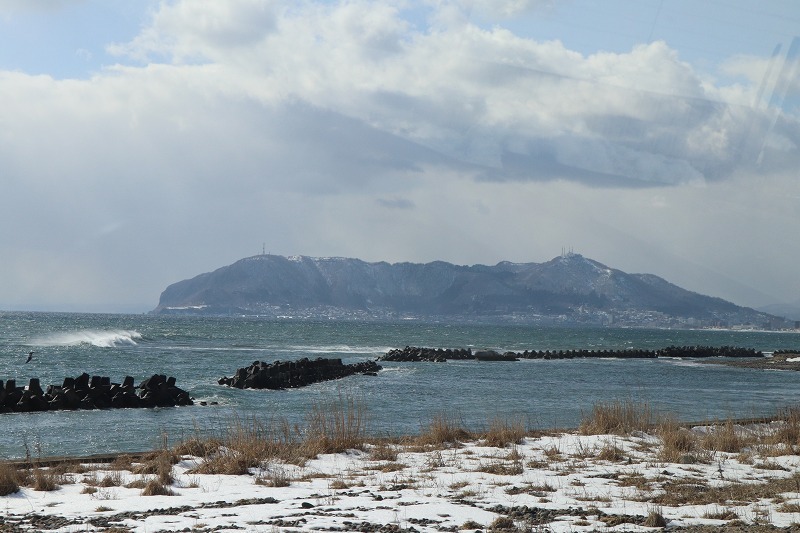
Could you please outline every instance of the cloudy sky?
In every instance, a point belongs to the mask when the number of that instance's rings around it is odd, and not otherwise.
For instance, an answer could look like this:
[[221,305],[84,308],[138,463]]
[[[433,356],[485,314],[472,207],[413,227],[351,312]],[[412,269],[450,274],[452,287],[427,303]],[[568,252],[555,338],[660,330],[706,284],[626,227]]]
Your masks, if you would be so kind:
[[143,312],[156,307],[160,292],[169,284],[265,251],[282,255],[340,256],[388,262],[444,260],[461,265],[548,261],[565,247],[624,271],[653,273],[692,290],[751,306],[800,300],[800,40],[800,5],[794,0],[423,0],[370,1],[304,0],[0,0],[0,309]]

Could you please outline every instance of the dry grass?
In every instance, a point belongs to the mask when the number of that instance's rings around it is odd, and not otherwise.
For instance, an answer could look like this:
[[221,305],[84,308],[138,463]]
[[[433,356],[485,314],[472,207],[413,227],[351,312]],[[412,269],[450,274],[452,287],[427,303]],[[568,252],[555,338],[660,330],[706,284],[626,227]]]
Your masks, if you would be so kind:
[[148,481],[144,479],[140,478],[132,481],[126,484],[124,488],[139,489],[144,489],[148,483]]
[[740,437],[735,425],[731,419],[723,424],[714,424],[704,436],[702,440],[702,445],[705,450],[731,453],[736,452],[741,452],[745,445],[747,444],[744,439]]
[[423,430],[415,440],[417,445],[441,448],[456,447],[464,441],[472,439],[471,433],[465,428],[462,420],[458,417],[452,414],[438,413]]
[[131,471],[135,474],[147,474],[156,475],[159,482],[165,485],[170,485],[174,482],[173,471],[173,465],[179,461],[178,455],[167,449],[163,449],[147,456],[146,455],[144,462],[138,465],[133,466]]
[[620,462],[625,461],[628,457],[623,450],[612,443],[606,443],[597,454],[596,459],[614,462]]
[[486,446],[502,448],[507,446],[521,443],[523,438],[527,435],[527,431],[525,423],[520,419],[495,418],[491,420],[488,431],[482,437]]
[[59,489],[59,483],[63,483],[63,475],[60,474],[50,469],[46,469],[36,468],[33,473],[33,488],[37,491],[53,491]]
[[490,532],[511,531],[516,531],[517,529],[515,522],[511,518],[507,517],[498,517],[489,525],[488,529]]
[[590,414],[583,417],[579,427],[579,432],[585,435],[598,435],[605,434],[628,435],[635,431],[647,431],[652,424],[653,418],[649,405],[645,403],[637,403],[626,399],[626,401],[601,402],[594,405]]
[[254,479],[254,483],[260,485],[271,487],[286,487],[291,485],[291,479],[286,469],[278,465],[270,465],[269,467],[258,474]]
[[386,442],[379,442],[372,447],[369,452],[370,454],[370,458],[375,461],[385,461],[394,462],[397,460],[399,453],[398,447]]
[[215,474],[238,475],[248,474],[250,468],[258,467],[262,462],[272,458],[287,456],[287,450],[298,449],[289,424],[284,420],[269,424],[253,419],[249,425],[236,418],[223,437],[211,439],[212,444],[204,445],[197,441],[191,443],[191,455],[201,457],[203,460],[194,472],[204,474]]
[[250,469],[259,467],[266,462],[278,459],[289,463],[301,465],[308,459],[326,453],[337,453],[352,449],[363,449],[367,441],[367,412],[363,401],[358,401],[348,396],[341,396],[332,402],[313,404],[307,416],[305,426],[291,425],[286,419],[280,418],[265,422],[255,419],[245,423],[237,418],[221,437],[205,440],[195,438],[178,446],[175,453],[183,452],[202,458],[202,462],[194,469],[194,473],[240,475],[249,473]]
[[110,464],[109,469],[112,470],[132,470],[133,459],[131,455],[126,454],[122,454],[117,456],[115,460]]
[[381,463],[367,467],[368,470],[379,471],[385,473],[398,472],[406,469],[408,467],[405,464],[396,462],[387,462],[385,463]]
[[800,407],[791,407],[778,412],[778,421],[777,426],[770,434],[767,440],[768,444],[777,446],[782,445],[786,448],[793,450],[800,444]]
[[797,491],[800,486],[800,473],[796,473],[792,476],[787,478],[773,478],[763,482],[755,482],[751,483],[732,481],[721,486],[710,486],[707,479],[666,481],[662,486],[663,493],[657,495],[648,500],[656,504],[668,506],[689,505],[707,505],[714,504],[724,506],[728,505],[756,503],[763,500],[771,500],[779,497],[784,493]]
[[106,488],[120,486],[122,485],[122,475],[120,471],[112,471],[107,474],[98,482],[98,486]]
[[508,461],[498,458],[487,463],[482,463],[477,467],[476,471],[497,475],[508,476],[516,476],[521,475],[524,471],[524,467],[520,461]]
[[20,477],[17,469],[6,463],[0,463],[0,496],[4,496],[18,492],[20,487]]
[[141,495],[144,496],[174,496],[175,492],[168,486],[157,479],[152,479],[147,482],[142,490]]
[[667,522],[665,518],[662,513],[661,509],[652,509],[649,513],[642,525],[646,527],[654,527],[663,528],[667,526]]
[[182,456],[207,457],[219,451],[222,443],[219,439],[213,438],[203,438],[196,436],[177,444],[173,450],[176,455]]
[[362,449],[367,438],[367,411],[364,401],[357,401],[351,397],[340,395],[338,399],[328,403],[315,403],[312,407],[307,419],[303,445],[305,453],[309,458],[324,453],[336,453],[343,452],[349,449]]
[[[703,518],[719,520],[723,520],[727,521],[740,519],[736,512],[731,509],[727,508],[719,508],[719,507],[713,511],[706,512],[703,516]],[[785,510],[780,512],[786,512]]]
[[659,459],[669,462],[680,462],[682,458],[687,462],[690,456],[698,450],[698,439],[691,431],[686,428],[681,426],[674,417],[668,416],[661,420],[657,426],[656,430],[656,434],[662,441],[662,448],[659,454]]
[[[489,457],[470,468],[500,476],[521,475],[527,469],[551,469],[566,474],[568,466],[581,468],[554,444],[546,444],[531,457],[522,457],[515,445],[528,435],[521,420],[492,419],[484,433],[473,433],[466,429],[460,417],[441,413],[433,417],[418,436],[404,439],[369,439],[367,413],[363,403],[341,394],[336,400],[311,406],[303,424],[291,425],[284,419],[235,421],[222,434],[207,438],[194,437],[171,448],[165,446],[136,463],[123,455],[110,468],[126,469],[143,477],[125,486],[140,488],[143,495],[172,493],[173,465],[184,455],[200,457],[195,473],[224,474],[253,474],[255,483],[277,487],[288,486],[293,480],[285,463],[303,466],[305,461],[324,453],[336,453],[352,449],[367,449],[375,470],[385,473],[404,471],[408,466],[398,461],[399,454],[417,449],[429,453],[427,469],[445,467],[444,450],[460,446],[462,442],[480,440],[479,445],[511,449]],[[616,462],[635,460],[644,450],[658,461],[683,464],[694,463],[720,463],[719,476],[714,473],[714,484],[698,476],[690,478],[647,477],[634,471],[614,478],[618,487],[635,487],[639,493],[636,498],[655,506],[716,505],[728,510],[739,502],[752,503],[784,497],[786,492],[800,492],[800,472],[788,478],[748,482],[728,478],[724,454],[735,454],[727,459],[743,462],[761,470],[785,470],[780,461],[768,458],[797,451],[800,434],[800,409],[786,410],[782,420],[758,427],[739,427],[732,421],[709,423],[707,427],[690,429],[672,417],[662,417],[655,425],[649,406],[629,401],[598,403],[580,424],[581,434],[635,436],[629,439],[612,438],[603,444],[582,448],[578,438],[578,457]],[[54,490],[63,479],[62,470],[29,467],[18,470],[7,464],[0,464],[0,495],[12,494],[24,485],[41,490]],[[101,479],[94,473],[83,481],[97,491],[96,487],[113,487],[123,485],[122,473],[111,471]],[[524,486],[507,488],[507,494],[527,493],[542,497],[554,490],[552,486]],[[638,438],[639,430],[657,438]],[[467,449],[456,452],[467,457]]]
[[649,491],[653,480],[638,472],[637,472],[622,476],[617,481],[618,486],[623,487],[633,487],[643,492]]

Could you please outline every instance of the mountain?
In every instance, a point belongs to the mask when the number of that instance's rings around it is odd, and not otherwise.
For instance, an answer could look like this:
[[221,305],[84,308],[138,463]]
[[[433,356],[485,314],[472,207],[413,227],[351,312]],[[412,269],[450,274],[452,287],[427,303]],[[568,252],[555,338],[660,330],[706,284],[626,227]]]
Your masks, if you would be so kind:
[[800,301],[786,304],[771,304],[758,308],[759,311],[770,314],[779,316],[791,321],[800,321]]
[[688,291],[650,274],[629,274],[571,252],[544,263],[519,263],[501,262],[494,266],[460,266],[440,261],[425,264],[380,262],[370,263],[356,259],[263,255],[246,258],[214,271],[172,284],[162,293],[155,313],[237,314],[325,316],[356,316],[387,317],[446,316],[472,320],[495,319],[543,322],[670,326],[729,325],[748,324],[762,327],[775,317],[716,298]]

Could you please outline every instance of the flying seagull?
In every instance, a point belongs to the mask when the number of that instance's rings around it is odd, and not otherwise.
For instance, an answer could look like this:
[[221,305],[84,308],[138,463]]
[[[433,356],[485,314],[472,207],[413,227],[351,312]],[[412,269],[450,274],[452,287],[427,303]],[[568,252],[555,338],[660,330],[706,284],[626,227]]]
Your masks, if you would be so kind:
[[35,352],[33,351],[32,351],[28,353],[28,357],[25,363],[27,363],[31,361]]

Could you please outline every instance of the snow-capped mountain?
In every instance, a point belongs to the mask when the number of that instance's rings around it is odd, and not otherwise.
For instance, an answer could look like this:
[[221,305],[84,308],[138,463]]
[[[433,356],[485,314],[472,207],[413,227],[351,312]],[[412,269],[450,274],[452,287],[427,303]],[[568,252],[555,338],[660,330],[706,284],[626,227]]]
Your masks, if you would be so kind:
[[557,318],[564,322],[623,323],[637,325],[765,324],[775,317],[724,300],[688,291],[652,274],[628,274],[578,254],[568,253],[544,263],[499,263],[493,266],[461,266],[439,261],[423,264],[407,263],[365,262],[357,259],[262,255],[245,258],[231,265],[171,285],[162,293],[156,313],[183,312],[265,314],[296,310],[325,310],[342,314],[352,312],[381,315],[400,314],[473,317]]

